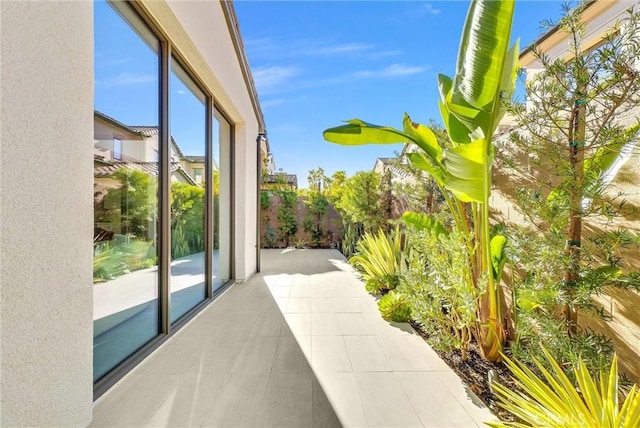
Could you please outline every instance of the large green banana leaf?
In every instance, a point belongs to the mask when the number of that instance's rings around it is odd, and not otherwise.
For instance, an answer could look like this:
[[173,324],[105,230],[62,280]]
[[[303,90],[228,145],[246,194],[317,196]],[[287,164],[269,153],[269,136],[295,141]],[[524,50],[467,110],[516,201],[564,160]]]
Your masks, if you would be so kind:
[[490,187],[490,171],[491,157],[487,152],[487,142],[483,137],[471,143],[451,148],[446,151],[444,163],[446,172],[445,181],[445,187],[449,189],[460,201],[469,202],[488,203],[488,199]]
[[449,233],[445,227],[437,220],[431,216],[425,214],[408,211],[403,214],[402,219],[406,224],[414,227],[419,230],[427,230],[432,233],[436,235],[448,235]]
[[463,106],[474,107],[478,110],[492,111],[497,99],[497,95],[502,88],[503,69],[505,65],[505,58],[508,47],[515,4],[515,0],[504,0],[500,1],[473,1],[469,9],[459,48],[456,72],[452,90],[452,103]]
[[406,143],[410,142],[415,144],[439,163],[442,156],[442,151],[433,132],[425,126],[412,122],[409,116],[405,113],[403,121],[404,132],[391,127],[377,125],[365,122],[359,119],[353,119],[346,121],[347,124],[327,129],[323,132],[323,136],[327,141],[343,145],[389,144]]

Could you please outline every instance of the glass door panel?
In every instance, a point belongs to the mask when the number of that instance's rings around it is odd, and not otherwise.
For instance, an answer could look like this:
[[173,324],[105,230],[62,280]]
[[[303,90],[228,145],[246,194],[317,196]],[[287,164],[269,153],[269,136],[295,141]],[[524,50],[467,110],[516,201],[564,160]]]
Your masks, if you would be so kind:
[[205,266],[204,262],[205,240],[205,181],[202,174],[205,169],[206,137],[206,97],[177,62],[172,59],[170,80],[171,180],[171,254],[170,288],[171,292],[170,321],[173,323],[205,298]]
[[213,171],[214,193],[214,238],[213,261],[213,286],[214,292],[231,279],[231,205],[232,201],[231,188],[231,125],[217,110],[214,114],[213,127],[213,146],[214,166]]
[[158,334],[158,179],[159,165],[157,161],[159,104],[158,63],[159,42],[140,19],[124,3],[112,4],[97,0],[94,9],[95,45],[94,176],[93,294],[94,298],[94,381],[99,379]]

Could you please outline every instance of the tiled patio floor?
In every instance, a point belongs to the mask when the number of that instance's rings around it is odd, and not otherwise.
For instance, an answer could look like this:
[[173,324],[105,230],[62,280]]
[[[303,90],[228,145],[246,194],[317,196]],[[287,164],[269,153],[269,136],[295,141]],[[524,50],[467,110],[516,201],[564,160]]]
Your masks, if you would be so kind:
[[96,402],[92,426],[244,427],[268,426],[273,427],[475,427],[494,417],[408,325],[387,323],[379,316],[375,298],[368,294],[340,253],[334,250],[262,250],[262,271],[245,283],[234,285],[139,366]]

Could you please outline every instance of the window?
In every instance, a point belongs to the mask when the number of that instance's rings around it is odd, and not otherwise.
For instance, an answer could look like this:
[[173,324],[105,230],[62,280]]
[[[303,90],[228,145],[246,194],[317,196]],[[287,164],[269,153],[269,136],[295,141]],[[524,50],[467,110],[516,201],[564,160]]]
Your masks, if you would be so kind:
[[173,47],[159,38],[127,2],[97,0],[94,9],[95,48],[94,167],[94,230],[93,245],[94,267],[94,376],[96,396],[103,392],[135,364],[139,357],[160,343],[204,302],[231,280],[232,221],[231,161],[233,126],[214,106],[212,96],[182,64],[178,54],[169,55]]
[[113,138],[113,158],[118,160],[122,160],[122,142],[121,140],[117,138]]
[[213,256],[213,289],[218,289],[231,279],[231,163],[232,142],[231,138],[232,126],[217,109],[214,113],[213,130],[213,152],[214,160],[213,177],[214,231]]
[[194,168],[193,171],[193,177],[195,182],[199,185],[201,184],[203,180],[202,181],[203,176],[202,172],[203,172],[201,168]]
[[[159,163],[144,157],[145,145],[157,145],[157,136],[145,136],[131,124],[143,124],[150,129],[158,127],[159,79],[158,54],[160,44],[141,20],[124,3],[115,8],[108,3],[101,1],[95,3],[94,13],[95,35],[95,106],[94,121],[95,137],[94,176],[94,228],[93,245],[94,267],[93,287],[94,295],[94,380],[98,380],[145,344],[158,335],[158,207]],[[98,155],[105,148],[112,144],[112,158],[121,161],[123,152],[128,153],[124,162],[115,162]],[[126,76],[139,76],[136,80]]]
[[[170,283],[171,293],[171,323],[177,320],[205,298],[205,268],[204,261],[205,239],[205,189],[181,167],[172,172],[171,183],[171,273]],[[176,60],[172,57],[170,84],[170,110],[171,138],[174,146],[175,164],[186,163],[186,159],[205,155],[206,141],[206,97]]]

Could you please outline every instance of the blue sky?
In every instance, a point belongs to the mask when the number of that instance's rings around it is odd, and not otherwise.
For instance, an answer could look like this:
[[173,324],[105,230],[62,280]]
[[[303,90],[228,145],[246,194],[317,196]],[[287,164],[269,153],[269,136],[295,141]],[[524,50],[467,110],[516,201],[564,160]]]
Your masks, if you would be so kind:
[[[325,142],[322,137],[323,129],[341,124],[344,119],[359,118],[376,124],[400,127],[403,113],[407,112],[415,122],[427,123],[431,118],[438,120],[436,74],[441,73],[453,75],[459,40],[468,6],[467,1],[319,1],[262,1],[236,0],[234,3],[247,53],[265,117],[271,150],[275,156],[276,167],[284,172],[297,174],[300,187],[306,187],[308,171],[321,166],[328,175],[343,169],[350,175],[358,171],[372,169],[377,157],[391,157],[401,149],[401,145],[344,147]],[[541,35],[540,21],[560,18],[562,1],[517,1],[512,38],[520,38],[523,47]]]

